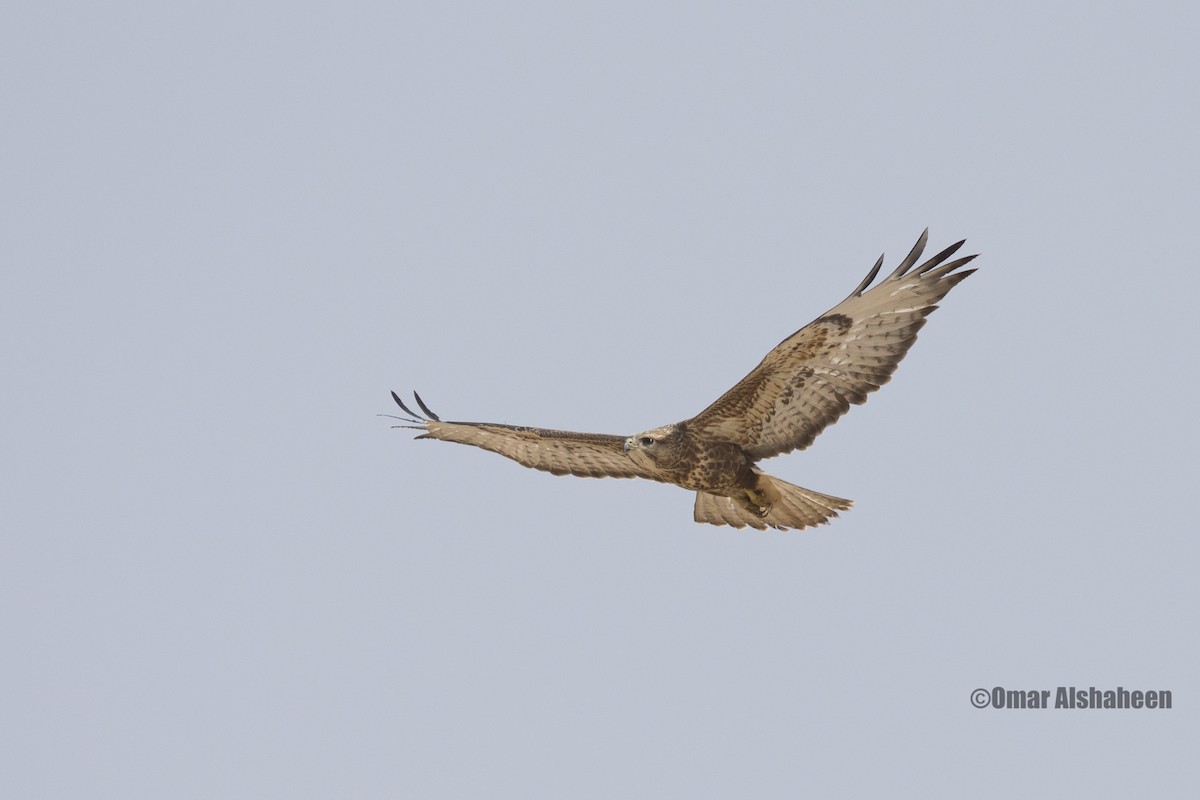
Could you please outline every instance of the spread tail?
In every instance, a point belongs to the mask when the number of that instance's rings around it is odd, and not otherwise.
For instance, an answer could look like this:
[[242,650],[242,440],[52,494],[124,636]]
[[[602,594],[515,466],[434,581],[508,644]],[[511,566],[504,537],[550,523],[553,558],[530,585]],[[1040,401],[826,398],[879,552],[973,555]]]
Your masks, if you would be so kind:
[[754,492],[757,496],[736,499],[704,492],[697,492],[694,515],[695,522],[725,525],[741,528],[748,526],[761,530],[769,527],[782,530],[799,529],[826,523],[841,511],[851,507],[852,501],[823,494],[794,485],[759,472]]

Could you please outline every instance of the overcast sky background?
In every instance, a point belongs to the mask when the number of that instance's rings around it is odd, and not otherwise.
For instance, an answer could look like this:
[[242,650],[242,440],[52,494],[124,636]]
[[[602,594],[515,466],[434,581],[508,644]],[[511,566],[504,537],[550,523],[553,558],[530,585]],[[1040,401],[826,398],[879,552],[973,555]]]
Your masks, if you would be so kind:
[[[0,795],[16,798],[487,797],[1198,796],[1200,751],[1196,495],[1200,16],[1192,3],[909,4],[17,2],[0,10],[0,197],[3,535],[0,539]],[[415,441],[389,428],[390,390],[417,390],[441,416],[627,434],[691,416],[744,376],[773,345],[844,298],[883,250],[893,267],[927,225],[932,253],[965,236],[980,271],[948,295],[891,383],[803,452],[765,463],[774,475],[857,503],[830,527],[769,535],[693,524],[691,493],[657,483],[553,478],[471,448]],[[1001,711],[971,707],[974,688],[1054,689],[1061,685],[1173,690],[1172,711]]]

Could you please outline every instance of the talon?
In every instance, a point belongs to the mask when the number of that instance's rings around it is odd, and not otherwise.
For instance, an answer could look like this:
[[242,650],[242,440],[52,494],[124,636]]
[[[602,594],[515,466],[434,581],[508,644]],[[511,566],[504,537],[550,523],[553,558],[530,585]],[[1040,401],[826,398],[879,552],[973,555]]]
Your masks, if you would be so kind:
[[753,489],[745,489],[745,497],[739,498],[739,503],[744,508],[759,517],[764,517],[768,515],[771,509],[771,504],[768,498],[762,493],[758,492]]

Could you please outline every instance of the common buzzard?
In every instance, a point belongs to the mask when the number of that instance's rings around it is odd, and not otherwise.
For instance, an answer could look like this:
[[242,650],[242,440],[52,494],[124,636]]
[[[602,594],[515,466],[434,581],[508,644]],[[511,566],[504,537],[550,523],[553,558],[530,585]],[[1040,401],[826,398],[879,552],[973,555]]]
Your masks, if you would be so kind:
[[882,256],[855,290],[836,307],[781,342],[748,375],[706,409],[690,419],[629,436],[582,433],[487,423],[443,421],[414,393],[421,415],[409,409],[394,391],[391,396],[409,417],[398,418],[425,432],[417,439],[436,439],[476,446],[499,454],[528,467],[560,475],[652,479],[696,491],[694,518],[697,522],[755,528],[800,529],[825,522],[852,505],[851,501],[795,486],[760,471],[757,461],[808,447],[822,430],[889,380],[939,300],[975,269],[956,271],[973,259],[974,255],[946,262],[965,243],[961,240],[914,269],[927,243],[927,229],[897,269],[868,291],[883,263]]

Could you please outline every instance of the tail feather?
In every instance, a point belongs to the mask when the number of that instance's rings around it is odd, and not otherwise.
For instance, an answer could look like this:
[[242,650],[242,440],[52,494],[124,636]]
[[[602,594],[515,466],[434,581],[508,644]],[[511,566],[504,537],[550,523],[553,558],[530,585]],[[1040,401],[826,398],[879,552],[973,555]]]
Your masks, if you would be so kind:
[[703,492],[697,492],[694,515],[695,521],[717,525],[729,525],[739,529],[748,526],[762,530],[769,527],[781,530],[800,529],[825,523],[853,505],[852,501],[812,491],[760,473],[755,489],[769,500],[767,513],[761,516],[744,507],[732,498]]

